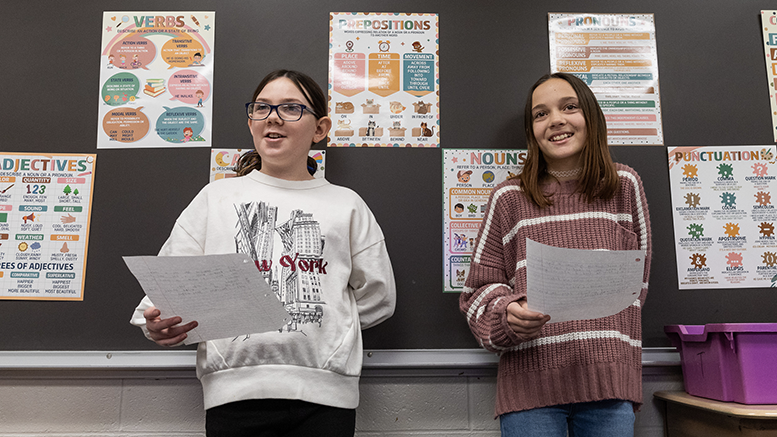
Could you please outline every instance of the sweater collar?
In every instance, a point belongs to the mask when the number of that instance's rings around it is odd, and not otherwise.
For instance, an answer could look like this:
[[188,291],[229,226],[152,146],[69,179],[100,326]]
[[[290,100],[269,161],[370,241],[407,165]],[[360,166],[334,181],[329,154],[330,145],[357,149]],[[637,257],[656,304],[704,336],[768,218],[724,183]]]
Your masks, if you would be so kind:
[[570,194],[575,192],[578,188],[578,180],[571,180],[560,182],[553,180],[547,183],[541,184],[542,191],[546,194]]
[[330,183],[323,178],[316,178],[311,180],[299,181],[292,181],[276,178],[262,173],[258,170],[254,170],[245,176],[259,183],[266,185],[280,188],[301,190],[321,187],[329,184]]

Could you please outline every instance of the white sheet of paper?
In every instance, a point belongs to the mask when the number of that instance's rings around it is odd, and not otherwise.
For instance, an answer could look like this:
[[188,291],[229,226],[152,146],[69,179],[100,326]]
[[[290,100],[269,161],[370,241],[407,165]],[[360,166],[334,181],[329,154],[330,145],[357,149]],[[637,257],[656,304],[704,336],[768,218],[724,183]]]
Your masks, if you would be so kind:
[[183,323],[198,320],[198,327],[190,331],[184,343],[188,344],[224,338],[233,338],[241,335],[266,332],[280,329],[290,317],[251,259],[245,254],[213,255],[177,257],[159,256],[139,256],[123,257],[124,261],[154,304],[161,312],[161,317],[181,316]]
[[600,318],[616,314],[626,308],[637,300],[642,289],[645,254],[645,250],[616,251],[569,249],[550,246],[526,239],[527,301],[528,308],[551,316],[550,323]]

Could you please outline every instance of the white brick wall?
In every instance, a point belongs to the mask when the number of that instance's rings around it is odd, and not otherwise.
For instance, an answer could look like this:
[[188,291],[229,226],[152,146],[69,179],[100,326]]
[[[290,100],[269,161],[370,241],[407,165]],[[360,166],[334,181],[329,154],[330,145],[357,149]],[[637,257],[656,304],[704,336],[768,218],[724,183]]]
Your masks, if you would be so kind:
[[[0,437],[72,437],[89,435],[111,437],[204,437],[204,417],[200,387],[192,371],[121,371],[1,370],[0,375]],[[418,372],[372,372],[366,369],[361,386],[361,404],[357,412],[357,437],[448,437],[452,436],[485,437],[499,437],[498,421],[493,420],[495,370],[483,371],[481,375],[461,376],[454,370],[435,375],[417,376]],[[646,367],[643,375],[645,404],[637,416],[636,433],[637,437],[663,437],[663,421],[659,404],[653,400],[652,393],[658,390],[682,390],[682,378],[678,367]]]

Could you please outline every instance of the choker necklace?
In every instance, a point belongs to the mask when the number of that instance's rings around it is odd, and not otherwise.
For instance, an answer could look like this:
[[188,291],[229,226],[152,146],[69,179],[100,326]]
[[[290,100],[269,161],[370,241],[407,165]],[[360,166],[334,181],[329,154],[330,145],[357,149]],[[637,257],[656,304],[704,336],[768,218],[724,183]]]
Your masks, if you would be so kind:
[[561,171],[557,171],[546,169],[547,173],[557,178],[562,178],[575,177],[579,175],[582,171],[582,167],[578,167],[578,168],[570,170]]

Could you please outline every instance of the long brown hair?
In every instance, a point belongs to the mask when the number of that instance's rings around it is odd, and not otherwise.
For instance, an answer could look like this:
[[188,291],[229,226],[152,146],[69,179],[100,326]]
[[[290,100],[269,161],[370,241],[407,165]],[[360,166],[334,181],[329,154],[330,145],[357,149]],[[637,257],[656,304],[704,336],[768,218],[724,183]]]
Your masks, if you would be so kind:
[[582,80],[571,74],[559,72],[541,77],[531,88],[525,107],[525,131],[528,148],[528,155],[522,171],[516,178],[520,180],[522,189],[535,204],[542,208],[552,204],[552,200],[541,191],[540,180],[547,172],[547,164],[534,134],[532,113],[533,93],[540,85],[551,79],[561,79],[570,84],[577,95],[580,107],[585,120],[587,136],[582,152],[583,170],[577,187],[589,203],[597,198],[608,199],[613,198],[619,187],[618,175],[607,144],[607,133],[605,117],[595,97],[590,89]]
[[[288,70],[276,70],[264,77],[254,92],[251,101],[255,101],[257,97],[266,86],[271,82],[280,78],[287,78],[292,81],[295,85],[302,93],[310,104],[314,114],[317,119],[327,116],[328,111],[326,98],[323,91],[317,83],[307,75],[298,71]],[[235,168],[238,177],[250,173],[253,169],[261,170],[261,158],[256,150],[252,150],[242,155]],[[317,162],[308,155],[307,162],[308,172],[312,175],[317,171]]]

